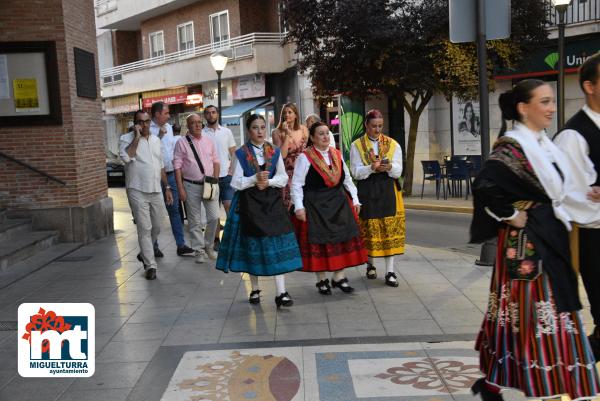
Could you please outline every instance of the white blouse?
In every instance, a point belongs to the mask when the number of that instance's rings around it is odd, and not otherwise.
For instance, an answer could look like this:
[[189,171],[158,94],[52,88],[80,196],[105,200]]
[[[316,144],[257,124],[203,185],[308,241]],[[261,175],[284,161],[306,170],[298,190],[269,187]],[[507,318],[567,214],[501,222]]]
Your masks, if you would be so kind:
[[[231,182],[232,188],[239,191],[255,186],[257,182],[256,174],[249,177],[245,177],[242,167],[236,156],[235,161],[235,167]],[[269,186],[278,188],[282,188],[288,183],[288,177],[283,162],[283,158],[279,155],[274,176],[268,180]],[[254,150],[258,164],[262,166],[265,162],[264,153],[264,144],[259,147],[254,146]]]
[[[304,195],[303,188],[305,184],[305,179],[310,167],[310,162],[304,154],[300,154],[296,160],[294,169],[294,173],[291,182],[290,193],[295,211],[304,209],[303,200]],[[356,187],[353,182],[345,162],[342,161],[343,168],[345,176],[343,184],[344,186],[351,196],[354,205],[360,205],[358,198]],[[317,149],[321,154],[328,165],[331,165],[331,162],[328,151],[322,151]]]
[[[571,212],[575,221],[581,223],[587,228],[600,228],[600,221],[593,221],[596,217],[600,220],[600,206],[587,199],[587,193],[596,180],[597,176],[593,163],[589,157],[589,146],[585,138],[578,132],[572,129],[568,129],[561,132],[554,138],[554,142],[564,154],[570,166],[571,173],[569,179],[569,185],[566,202],[567,206],[571,208]],[[600,129],[600,113],[595,112],[586,105],[582,109]]]
[[[371,174],[376,172],[371,169],[371,165],[364,165],[360,155],[360,152],[354,142],[351,146],[350,155],[350,167],[352,171],[352,176],[357,180],[367,179]],[[390,171],[388,171],[388,175],[393,178],[396,179],[400,177],[402,173],[402,154],[401,147],[396,142],[396,147],[391,162],[392,166]],[[371,141],[375,155],[379,155],[378,141]]]

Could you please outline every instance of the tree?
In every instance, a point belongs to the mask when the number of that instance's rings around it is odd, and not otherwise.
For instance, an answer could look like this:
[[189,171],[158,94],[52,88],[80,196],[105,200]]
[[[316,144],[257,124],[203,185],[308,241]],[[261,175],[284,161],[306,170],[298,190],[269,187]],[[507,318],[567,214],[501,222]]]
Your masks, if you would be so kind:
[[[412,188],[415,149],[420,116],[435,93],[443,93],[448,100],[452,95],[462,98],[477,97],[478,72],[475,44],[454,44],[449,42],[448,0],[322,0],[284,0],[284,15],[289,27],[288,40],[295,42],[299,69],[308,72],[316,96],[330,96],[339,92],[362,99],[373,93],[382,92],[388,96],[401,98],[410,120],[406,152],[405,191],[410,195]],[[548,8],[546,0],[512,0],[512,33],[510,39],[491,41],[487,44],[489,57],[488,78],[492,90],[491,74],[494,65],[505,67],[514,67],[528,49],[544,42],[547,37]]]

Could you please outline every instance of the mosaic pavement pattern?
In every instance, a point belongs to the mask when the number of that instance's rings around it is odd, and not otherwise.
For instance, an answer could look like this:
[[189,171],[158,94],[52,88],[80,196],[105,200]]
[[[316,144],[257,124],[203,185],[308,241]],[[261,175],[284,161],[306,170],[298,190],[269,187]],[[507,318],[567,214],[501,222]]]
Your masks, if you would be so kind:
[[184,354],[162,397],[162,401],[246,401],[250,400],[273,401],[426,401],[472,400],[469,389],[474,381],[481,376],[471,342],[459,343],[430,344],[418,343],[366,344],[323,346],[241,349],[209,351],[191,351]]

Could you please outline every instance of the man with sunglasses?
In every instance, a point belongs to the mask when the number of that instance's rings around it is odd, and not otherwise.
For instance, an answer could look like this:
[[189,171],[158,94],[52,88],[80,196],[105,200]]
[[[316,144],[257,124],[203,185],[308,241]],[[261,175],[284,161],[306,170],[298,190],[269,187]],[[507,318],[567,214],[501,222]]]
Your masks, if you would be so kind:
[[[195,250],[186,245],[184,235],[184,226],[179,211],[179,207],[180,201],[174,174],[173,159],[176,142],[182,137],[174,135],[172,127],[168,122],[170,117],[169,106],[161,101],[153,103],[151,107],[151,116],[152,120],[149,127],[151,135],[158,137],[161,141],[164,168],[167,176],[168,184],[171,188],[173,199],[172,205],[167,204],[165,199],[166,208],[168,213],[172,231],[177,247],[177,255],[182,256],[195,256]],[[159,247],[158,242],[154,242],[154,251],[155,257],[162,257],[164,256]]]
[[165,198],[168,205],[173,204],[173,196],[165,174],[161,148],[161,142],[159,138],[150,134],[150,118],[147,112],[140,110],[134,114],[134,121],[135,125],[133,131],[121,136],[119,143],[119,154],[125,164],[126,189],[128,198],[136,223],[139,247],[141,251],[138,258],[143,264],[146,271],[145,276],[148,280],[156,279],[157,264],[155,258],[153,244],[156,240],[160,231],[160,215],[164,213],[165,207],[162,194],[161,181],[165,188]]

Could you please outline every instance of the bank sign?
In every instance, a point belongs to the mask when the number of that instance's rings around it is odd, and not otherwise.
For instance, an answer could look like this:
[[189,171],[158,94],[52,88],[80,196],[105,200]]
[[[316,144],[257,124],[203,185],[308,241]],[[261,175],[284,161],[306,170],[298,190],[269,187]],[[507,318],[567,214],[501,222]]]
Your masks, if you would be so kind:
[[24,303],[18,307],[18,372],[23,377],[89,377],[94,374],[95,366],[95,311],[94,306],[88,303]]
[[[506,79],[523,78],[558,74],[558,64],[559,58],[556,41],[553,41],[553,45],[541,48],[535,51],[523,61],[521,68],[511,70],[505,69],[498,69],[495,73],[495,79],[499,80]],[[566,38],[565,45],[565,54],[564,59],[566,72],[576,72],[579,66],[588,58],[596,53],[600,52],[600,35],[595,37],[576,40],[570,38]]]

